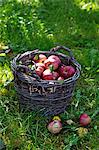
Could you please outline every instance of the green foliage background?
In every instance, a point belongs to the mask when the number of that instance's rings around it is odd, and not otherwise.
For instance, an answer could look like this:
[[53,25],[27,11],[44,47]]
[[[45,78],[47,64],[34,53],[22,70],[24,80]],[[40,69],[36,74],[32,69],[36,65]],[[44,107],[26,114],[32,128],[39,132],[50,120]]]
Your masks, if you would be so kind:
[[29,49],[39,48],[43,50],[43,49],[47,49],[56,44],[58,43],[70,47],[91,47],[98,48],[99,46],[99,40],[98,42],[99,36],[99,12],[98,1],[94,0],[70,0],[72,1],[64,0],[29,0],[6,0],[1,2],[0,15],[1,15],[0,20],[0,31],[1,35],[0,40],[5,43],[8,44],[13,47],[14,51],[19,51]]

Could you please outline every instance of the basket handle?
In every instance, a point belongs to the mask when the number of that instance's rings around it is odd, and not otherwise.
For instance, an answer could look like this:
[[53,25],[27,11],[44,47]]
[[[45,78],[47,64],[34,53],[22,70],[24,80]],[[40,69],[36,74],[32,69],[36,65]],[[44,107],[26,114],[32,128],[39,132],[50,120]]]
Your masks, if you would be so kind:
[[57,46],[53,48],[49,51],[51,52],[55,52],[61,49],[65,50],[69,53],[70,57],[70,58],[75,65],[80,69],[78,70],[81,70],[81,66],[75,59],[71,50],[68,48],[64,46]]
[[53,48],[49,51],[51,52],[55,52],[61,49],[66,50],[69,54],[72,59],[73,56],[72,51],[68,48],[64,46],[57,46]]

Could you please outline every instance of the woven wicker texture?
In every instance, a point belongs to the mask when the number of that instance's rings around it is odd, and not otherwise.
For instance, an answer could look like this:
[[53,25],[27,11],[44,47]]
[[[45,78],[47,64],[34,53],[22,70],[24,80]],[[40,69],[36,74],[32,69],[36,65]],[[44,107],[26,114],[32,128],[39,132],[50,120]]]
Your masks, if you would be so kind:
[[[80,68],[81,68],[77,61],[74,58],[72,54],[71,50],[63,46],[58,46],[54,48],[53,48],[49,51],[42,51],[36,50],[32,51],[28,51],[22,54],[17,55],[13,60],[11,64],[13,73],[14,75],[14,82],[16,90],[18,94],[19,98],[20,109],[27,110],[38,110],[42,112],[43,112],[44,115],[54,115],[59,114],[65,111],[67,106],[70,104],[72,96],[76,81],[79,77],[80,73]],[[64,80],[64,82],[61,82],[57,80],[43,80],[32,70],[28,67],[32,62],[33,61],[33,57],[38,54],[45,54],[47,57],[53,54],[58,56],[64,64],[68,65],[72,65],[76,70],[75,74],[71,77],[67,79]],[[69,54],[69,56],[63,54],[58,52],[58,50],[64,50],[68,52]]]

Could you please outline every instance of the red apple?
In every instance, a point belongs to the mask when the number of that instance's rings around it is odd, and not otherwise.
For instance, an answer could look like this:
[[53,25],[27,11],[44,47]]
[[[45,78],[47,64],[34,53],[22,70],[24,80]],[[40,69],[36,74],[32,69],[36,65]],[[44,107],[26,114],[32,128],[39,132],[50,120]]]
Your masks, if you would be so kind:
[[55,55],[52,55],[48,57],[49,60],[52,59],[58,60],[57,61],[59,65],[61,62],[60,58],[59,57]]
[[45,67],[47,69],[51,66],[53,66],[53,70],[56,70],[58,68],[59,64],[55,59],[49,59],[51,60],[48,59],[44,61]]
[[52,55],[48,57],[48,59],[44,61],[45,67],[46,69],[50,67],[51,66],[53,66],[53,70],[56,70],[59,66],[61,62],[61,61],[58,56],[54,55]]
[[35,70],[37,75],[40,76],[41,76],[44,70],[44,68],[43,67],[39,67]]
[[45,63],[43,62],[48,58],[43,54],[39,54],[39,61],[37,62],[41,63]]
[[43,72],[42,77],[44,80],[53,80],[53,75],[50,69],[47,69]]
[[81,114],[80,117],[79,121],[82,126],[87,126],[89,123],[90,125],[91,119],[86,113],[83,114]]
[[42,77],[44,80],[54,80],[58,78],[59,74],[57,72],[53,71],[52,73],[50,69],[47,69],[43,72]]
[[71,66],[66,66],[66,67],[68,74],[69,77],[73,76],[75,72],[75,68]]
[[64,80],[64,79],[61,75],[60,77],[59,75],[58,80]]
[[62,77],[67,78],[67,72],[66,67],[67,66],[63,65],[59,67],[61,68],[58,69],[58,71],[60,75],[60,76],[64,76]]
[[37,75],[40,76],[41,76],[44,70],[45,66],[43,63],[36,63],[36,67],[37,67],[35,70]]
[[54,71],[52,74],[53,74],[53,79],[56,80],[59,76],[59,74],[58,73]]
[[58,70],[59,73],[61,73],[59,74],[65,78],[65,79],[70,77],[74,75],[75,71],[75,69],[71,66],[62,65]]
[[39,54],[38,56],[38,54],[34,56],[33,60],[37,63],[42,63],[48,58],[43,54]]
[[36,63],[36,65],[35,63],[36,67],[41,67],[45,68],[45,65],[42,63]]
[[55,120],[51,121],[48,125],[48,129],[51,133],[55,134],[59,133],[62,129],[62,123],[58,120]]

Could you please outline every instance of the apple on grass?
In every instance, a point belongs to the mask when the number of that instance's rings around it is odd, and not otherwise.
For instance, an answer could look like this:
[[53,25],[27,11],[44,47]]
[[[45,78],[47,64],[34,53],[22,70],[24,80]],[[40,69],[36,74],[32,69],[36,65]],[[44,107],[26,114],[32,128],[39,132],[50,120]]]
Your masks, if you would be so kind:
[[80,115],[80,117],[79,121],[82,126],[87,126],[89,123],[90,125],[91,119],[86,113],[84,113]]
[[50,132],[54,134],[55,134],[59,133],[62,129],[62,125],[61,121],[57,120],[55,120],[51,121],[48,125],[48,127],[47,127]]

